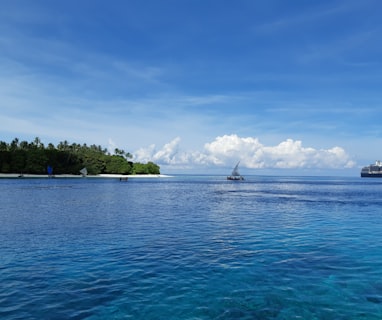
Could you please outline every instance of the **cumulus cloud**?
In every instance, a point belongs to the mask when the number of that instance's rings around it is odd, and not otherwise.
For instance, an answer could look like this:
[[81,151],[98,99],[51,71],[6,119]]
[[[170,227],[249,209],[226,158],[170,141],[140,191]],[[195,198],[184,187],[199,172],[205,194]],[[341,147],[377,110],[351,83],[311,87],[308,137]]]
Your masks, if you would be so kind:
[[134,152],[133,157],[133,161],[144,162],[152,161],[161,165],[177,165],[184,164],[192,162],[192,160],[187,153],[180,154],[178,150],[179,148],[180,138],[178,137],[166,144],[158,150],[154,144],[151,145],[145,148],[141,148]]
[[336,146],[329,149],[316,149],[312,147],[304,147],[302,141],[290,139],[285,140],[274,146],[266,146],[261,143],[258,138],[250,137],[240,137],[233,134],[216,137],[214,141],[205,144],[203,151],[181,151],[180,146],[181,139],[178,137],[166,144],[158,150],[155,145],[139,149],[134,153],[135,161],[139,161],[143,162],[152,161],[164,166],[169,165],[183,167],[196,167],[201,165],[226,166],[240,160],[242,167],[251,168],[322,168],[330,169],[339,168],[350,168],[355,166],[355,164],[343,148]]
[[108,148],[107,148],[109,153],[114,154],[115,149],[117,148],[117,144],[110,138],[108,140]]

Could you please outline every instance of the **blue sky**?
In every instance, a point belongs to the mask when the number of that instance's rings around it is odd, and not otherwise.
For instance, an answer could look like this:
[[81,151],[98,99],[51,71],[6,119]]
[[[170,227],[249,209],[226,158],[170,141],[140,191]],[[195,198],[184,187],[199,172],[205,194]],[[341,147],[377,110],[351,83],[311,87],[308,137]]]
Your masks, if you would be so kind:
[[379,0],[287,1],[282,0],[258,1],[141,0],[83,1],[2,0],[0,17],[0,140],[9,142],[14,138],[31,141],[38,136],[44,143],[65,141],[100,145],[112,149],[117,147],[133,154],[136,161],[153,161],[159,164],[164,172],[224,172],[240,159],[243,172],[259,174],[277,172],[359,174],[360,167],[382,158],[381,100],[382,94],[382,25],[381,18],[382,4]]

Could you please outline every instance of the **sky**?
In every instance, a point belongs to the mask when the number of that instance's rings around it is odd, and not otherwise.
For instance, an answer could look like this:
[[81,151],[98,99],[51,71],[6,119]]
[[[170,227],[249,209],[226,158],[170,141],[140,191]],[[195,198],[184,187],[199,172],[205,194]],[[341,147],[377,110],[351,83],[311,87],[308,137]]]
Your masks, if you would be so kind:
[[10,143],[14,139],[33,141],[36,136],[45,144],[61,142],[95,144],[113,150],[118,148],[131,153],[134,161],[145,162],[152,161],[160,165],[162,173],[228,173],[239,160],[242,174],[359,175],[360,168],[382,158],[382,19],[382,3],[378,0],[291,0],[241,0],[237,1],[219,0],[70,0],[62,1],[40,0],[1,0],[0,23],[0,140]]

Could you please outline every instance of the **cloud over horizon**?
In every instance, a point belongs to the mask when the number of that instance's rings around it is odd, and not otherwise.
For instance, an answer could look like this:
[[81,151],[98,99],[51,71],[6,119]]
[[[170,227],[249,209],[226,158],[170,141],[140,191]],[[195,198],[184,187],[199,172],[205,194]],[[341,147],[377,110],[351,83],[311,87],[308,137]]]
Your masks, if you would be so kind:
[[224,167],[240,160],[241,166],[250,169],[286,169],[307,168],[330,169],[353,168],[356,164],[342,147],[335,146],[329,149],[316,149],[312,147],[304,147],[300,140],[287,139],[274,146],[266,146],[261,143],[258,138],[252,137],[241,137],[236,134],[217,136],[213,141],[205,144],[203,151],[181,151],[180,145],[181,139],[178,137],[166,144],[161,148],[157,149],[154,144],[145,148],[141,148],[134,153],[134,161],[143,162],[153,161],[161,166],[168,166],[182,168],[201,166],[217,166]]

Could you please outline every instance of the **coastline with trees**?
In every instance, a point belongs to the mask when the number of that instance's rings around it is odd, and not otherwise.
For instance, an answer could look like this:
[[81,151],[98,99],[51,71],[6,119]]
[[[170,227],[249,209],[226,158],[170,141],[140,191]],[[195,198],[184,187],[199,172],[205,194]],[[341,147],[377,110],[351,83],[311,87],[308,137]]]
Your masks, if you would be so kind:
[[107,149],[100,146],[74,143],[70,144],[66,141],[60,142],[56,147],[51,143],[45,146],[37,136],[32,142],[24,141],[20,141],[17,137],[9,143],[0,140],[0,174],[17,174],[22,175],[27,174],[40,175],[44,175],[48,174],[48,168],[52,169],[51,175],[76,175],[80,176],[80,170],[85,167],[89,175],[160,175],[160,167],[153,162],[143,163],[132,161],[133,156],[128,152],[116,148],[113,155]]

